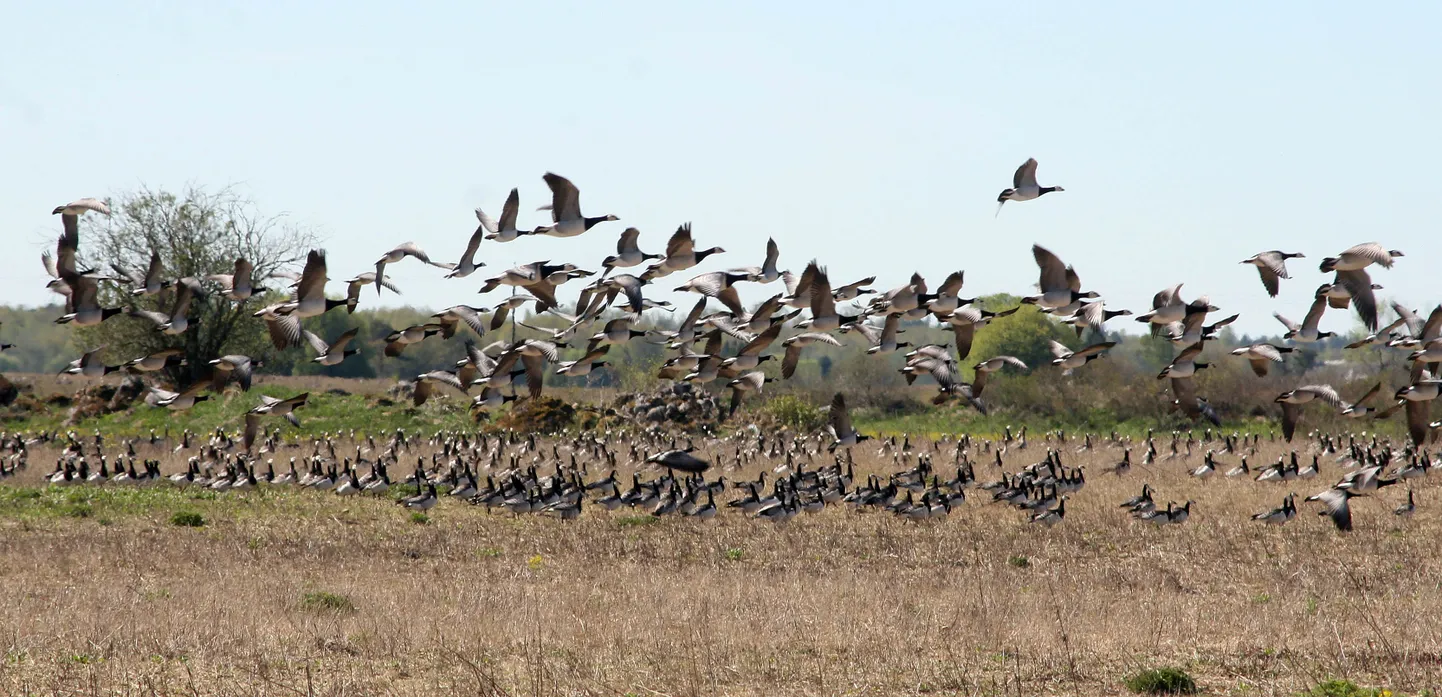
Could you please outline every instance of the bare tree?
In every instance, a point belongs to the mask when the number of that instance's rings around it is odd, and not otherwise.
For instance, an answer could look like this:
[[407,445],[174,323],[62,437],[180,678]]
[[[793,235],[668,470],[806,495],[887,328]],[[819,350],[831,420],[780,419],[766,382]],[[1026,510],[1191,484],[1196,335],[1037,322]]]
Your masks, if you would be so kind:
[[[79,257],[84,266],[106,271],[122,269],[144,275],[154,252],[160,256],[165,280],[190,277],[202,282],[206,292],[191,303],[190,328],[178,336],[163,334],[148,320],[119,316],[98,326],[80,329],[85,345],[108,345],[111,360],[138,357],[167,348],[183,348],[188,365],[168,370],[171,381],[186,382],[206,375],[209,360],[227,354],[263,355],[268,347],[264,325],[251,314],[275,292],[261,292],[259,285],[281,292],[288,283],[265,279],[271,272],[300,261],[318,242],[313,230],[290,222],[284,215],[261,214],[250,200],[228,188],[212,191],[190,186],[180,193],[144,188],[110,198],[112,217],[87,216],[83,219]],[[104,283],[101,292],[102,305],[170,313],[175,291],[167,290],[152,296],[133,296],[129,285]],[[211,274],[230,274],[241,257],[253,264],[257,292],[244,303],[227,299],[218,285],[205,279]]]

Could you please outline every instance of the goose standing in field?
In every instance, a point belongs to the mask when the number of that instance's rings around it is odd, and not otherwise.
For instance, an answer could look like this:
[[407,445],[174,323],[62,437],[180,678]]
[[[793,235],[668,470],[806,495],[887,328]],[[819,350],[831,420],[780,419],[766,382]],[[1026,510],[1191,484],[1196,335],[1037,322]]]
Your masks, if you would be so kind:
[[997,198],[998,204],[997,215],[1005,202],[1010,201],[1020,202],[1035,199],[1047,193],[1065,191],[1061,186],[1043,187],[1039,186],[1036,179],[1037,161],[1033,158],[1029,158],[1014,173],[1012,187],[1003,190]]
[[1084,299],[1095,299],[1101,296],[1094,291],[1080,292],[1081,284],[1078,276],[1073,268],[1064,264],[1055,254],[1035,243],[1032,248],[1035,262],[1039,268],[1040,274],[1038,285],[1039,295],[1023,297],[1021,303],[1034,305],[1047,310],[1060,309]]
[[1252,519],[1268,525],[1279,526],[1291,521],[1295,518],[1296,512],[1293,493],[1285,496],[1281,506],[1268,511],[1261,512],[1253,515]]
[[1250,264],[1257,268],[1262,282],[1269,295],[1274,298],[1279,294],[1279,279],[1290,279],[1285,265],[1286,259],[1297,258],[1304,258],[1303,253],[1289,253],[1278,250],[1273,250],[1259,253],[1239,263],[1244,264]]
[[552,192],[552,203],[541,210],[551,210],[553,223],[549,226],[539,226],[530,234],[557,237],[573,237],[582,234],[601,222],[618,221],[618,217],[609,214],[595,217],[587,217],[582,214],[579,201],[579,191],[575,185],[563,176],[548,172],[542,176]]
[[1334,332],[1323,332],[1318,330],[1318,325],[1327,307],[1327,297],[1323,294],[1317,294],[1302,324],[1299,325],[1276,312],[1272,315],[1288,329],[1283,338],[1299,343],[1313,343],[1334,336]]
[[121,366],[106,366],[98,354],[107,347],[103,345],[84,353],[79,359],[72,360],[59,374],[65,374],[80,375],[84,377],[101,377],[121,369]]
[[151,311],[133,310],[129,311],[130,316],[149,320],[155,324],[156,330],[164,334],[175,335],[184,333],[190,326],[188,317],[193,299],[197,296],[204,297],[204,290],[196,279],[187,277],[179,279],[175,282],[175,296],[170,314]]
[[[375,277],[384,279],[384,270],[387,265],[399,262],[407,256],[411,256],[428,265],[449,270],[454,270],[455,264],[435,262],[416,244],[408,241],[399,245],[383,254],[375,263]],[[377,295],[380,296],[383,284],[377,284]]]
[[1362,269],[1374,263],[1389,269],[1393,266],[1395,258],[1404,256],[1403,252],[1396,250],[1388,250],[1378,243],[1370,242],[1356,245],[1340,253],[1336,257],[1325,257],[1318,268],[1324,273],[1339,271],[1349,271]]
[[1306,404],[1319,399],[1339,409],[1343,408],[1343,401],[1332,386],[1324,384],[1302,386],[1277,396],[1274,401],[1281,405],[1282,413],[1282,424],[1285,441],[1291,442],[1297,425],[1300,419],[1301,407]]
[[1248,361],[1253,372],[1259,377],[1266,377],[1270,363],[1283,363],[1283,354],[1294,352],[1293,347],[1280,347],[1265,343],[1257,343],[1248,346],[1235,349],[1231,351],[1231,355],[1242,357]]
[[126,283],[132,286],[131,295],[136,296],[147,296],[159,294],[163,290],[171,287],[174,282],[162,278],[164,272],[162,260],[158,252],[153,251],[146,272],[143,274],[125,269],[113,262],[111,266],[122,283]]
[[696,251],[690,222],[680,225],[669,240],[664,257],[657,263],[650,266],[643,276],[646,280],[667,276],[672,273],[694,267],[712,255],[726,252],[722,247],[713,247],[700,251]]
[[266,292],[270,289],[255,285],[253,277],[254,273],[254,268],[251,262],[242,257],[236,259],[231,274],[216,274],[206,275],[206,280],[219,284],[223,296],[235,302],[242,302],[257,294]]
[[748,281],[764,284],[769,284],[781,278],[782,274],[777,267],[779,259],[779,248],[773,237],[768,240],[766,254],[762,266],[758,267],[747,267],[732,269],[732,273],[745,273]]
[[1052,364],[1063,368],[1063,376],[1070,375],[1073,371],[1102,356],[1105,351],[1115,346],[1117,342],[1102,342],[1074,351],[1054,340],[1049,340],[1050,350],[1054,357]]
[[829,334],[818,332],[807,332],[790,337],[782,342],[785,352],[782,364],[782,372],[783,378],[791,378],[797,369],[801,355],[805,347],[814,343],[822,343],[840,347],[841,342]]
[[489,233],[485,238],[499,242],[510,242],[524,235],[532,234],[532,231],[523,231],[518,229],[516,225],[519,212],[519,197],[517,188],[512,188],[503,207],[499,221],[493,220],[479,208],[474,211],[482,227],[486,228]]
[[1057,507],[1053,509],[1042,509],[1032,514],[1029,519],[1031,523],[1037,523],[1050,527],[1060,522],[1064,519],[1066,512],[1065,507],[1068,496],[1061,496],[1057,501]]
[[[364,286],[369,285],[375,282],[376,276],[372,270],[357,275],[347,282],[348,286],[346,298],[348,314],[352,314],[358,305],[360,294]],[[382,279],[381,285],[396,294],[401,294],[400,290],[392,283],[391,278],[387,276]]]
[[602,276],[606,276],[616,268],[631,268],[650,260],[662,259],[664,255],[644,253],[639,247],[638,241],[640,232],[637,228],[631,227],[623,231],[618,240],[615,255],[608,256],[601,262],[604,269]]
[[870,439],[870,436],[862,434],[854,429],[843,394],[838,392],[832,400],[828,414],[828,428],[834,439],[828,447],[828,452],[833,452],[839,447],[849,448],[859,443]]
[[1416,508],[1414,493],[1410,488],[1408,491],[1407,501],[1393,510],[1393,514],[1403,519],[1410,519],[1415,512]]
[[178,348],[167,348],[127,362],[122,366],[133,373],[154,372],[162,370],[166,368],[185,364],[184,349]]

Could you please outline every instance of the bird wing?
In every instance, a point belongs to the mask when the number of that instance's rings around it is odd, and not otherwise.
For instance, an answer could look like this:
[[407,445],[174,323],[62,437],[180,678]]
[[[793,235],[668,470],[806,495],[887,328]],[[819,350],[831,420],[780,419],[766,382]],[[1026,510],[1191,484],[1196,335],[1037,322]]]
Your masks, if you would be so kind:
[[1074,353],[1074,355],[1081,356],[1088,356],[1098,354],[1106,350],[1115,346],[1117,342],[1102,342],[1085,347]]
[[1067,268],[1060,258],[1045,248],[1034,244],[1032,248],[1034,258],[1040,270],[1039,288],[1043,293],[1060,290],[1066,290],[1070,287],[1067,272]]
[[1257,266],[1261,281],[1270,296],[1276,298],[1280,291],[1279,281],[1280,274],[1271,266],[1266,264]]
[[1036,171],[1038,163],[1034,158],[1030,158],[1015,170],[1013,181],[1013,187],[1018,189],[1024,186],[1037,186],[1036,175]]
[[1438,305],[1430,314],[1422,328],[1420,335],[1416,337],[1424,343],[1429,342],[1438,338],[1442,338],[1442,305]]
[[673,257],[693,253],[694,249],[694,243],[692,237],[691,224],[688,222],[680,225],[670,238],[667,245],[666,252],[667,257]]
[[503,208],[501,216],[499,220],[499,230],[505,230],[516,229],[516,222],[518,218],[519,206],[519,197],[517,188],[513,188],[510,192]]
[[844,395],[838,392],[833,398],[828,415],[828,422],[835,436],[841,438],[853,433],[852,424],[846,405]]
[[273,344],[277,350],[284,350],[291,347],[299,346],[302,339],[302,330],[298,318],[289,315],[285,316],[277,316],[265,319],[267,330]]
[[1344,251],[1343,255],[1357,256],[1386,267],[1390,267],[1392,263],[1392,257],[1388,250],[1380,244],[1375,242],[1369,242],[1356,245]]
[[1059,359],[1063,359],[1073,355],[1073,352],[1066,346],[1054,340],[1049,340],[1049,349],[1053,356]]
[[1430,421],[1431,401],[1422,401],[1406,400],[1405,410],[1409,433],[1415,448],[1421,448],[1425,444],[1430,430],[1429,425]]
[[1327,296],[1323,294],[1316,297],[1303,321],[1303,327],[1314,330],[1316,329],[1327,307]]
[[321,339],[316,335],[309,331],[303,329],[302,334],[304,339],[318,355],[322,356],[328,353],[330,347]]
[[543,177],[552,192],[552,216],[553,222],[559,222],[563,220],[576,220],[582,217],[579,201],[579,192],[576,186],[566,178],[548,171]]
[[779,335],[782,328],[780,322],[772,325],[753,339],[739,351],[739,355],[758,355],[769,347]]
[[1339,283],[1348,291],[1351,296],[1357,312],[1364,325],[1370,330],[1375,331],[1379,325],[1377,303],[1369,274],[1363,269],[1347,271],[1338,270],[1335,275],[1334,282]]
[[623,255],[629,251],[639,251],[638,242],[640,232],[637,228],[631,227],[625,229],[620,235],[616,247],[618,255]]
[[[307,260],[296,290],[298,299],[306,300],[323,299],[325,283],[327,279],[325,250],[312,249],[307,256]],[[377,280],[383,278],[383,274],[377,274]]]
[[1307,392],[1312,394],[1317,398],[1321,399],[1334,407],[1341,408],[1344,404],[1336,391],[1331,385],[1323,384],[1315,384],[1313,385],[1308,385],[1297,388],[1298,392]]
[[1281,315],[1280,313],[1274,312],[1273,316],[1289,330],[1289,332],[1298,332],[1301,327],[1291,320]]
[[76,269],[76,259],[79,243],[78,216],[64,214],[62,218],[64,231],[57,241],[56,266],[62,276],[65,272],[74,273]]
[[799,363],[799,359],[804,348],[802,344],[798,343],[794,343],[786,347],[782,363],[782,377],[788,379],[793,376]]
[[528,390],[531,398],[535,399],[540,397],[543,389],[544,371],[543,358],[536,356],[523,355],[520,357],[526,372]]
[[812,317],[836,316],[835,305],[826,271],[813,260],[803,274],[803,280],[809,274],[811,278],[810,287]]
[[852,330],[862,335],[865,339],[868,346],[874,346],[878,344],[882,335],[882,329],[863,322],[858,322],[850,326]]

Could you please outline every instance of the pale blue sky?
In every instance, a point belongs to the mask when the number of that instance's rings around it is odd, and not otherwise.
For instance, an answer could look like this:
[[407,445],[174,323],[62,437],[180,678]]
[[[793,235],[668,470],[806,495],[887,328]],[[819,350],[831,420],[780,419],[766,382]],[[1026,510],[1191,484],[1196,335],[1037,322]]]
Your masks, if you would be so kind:
[[[523,226],[544,222],[534,208],[549,198],[540,174],[555,170],[578,183],[585,212],[622,217],[580,237],[482,245],[481,258],[493,267],[456,282],[410,260],[391,268],[405,295],[384,300],[436,307],[486,301],[474,291],[493,268],[545,258],[596,268],[625,225],[641,228],[643,249],[657,252],[678,222],[693,221],[698,242],[731,250],[706,269],[758,264],[768,235],[781,244],[783,266],[797,270],[816,256],[843,282],[874,272],[880,289],[899,285],[915,269],[936,283],[954,268],[967,271],[967,293],[1026,292],[1036,276],[1027,248],[1035,241],[1053,248],[1114,306],[1143,311],[1153,292],[1177,282],[1241,317],[1242,331],[1276,331],[1273,309],[1300,318],[1321,276],[1315,263],[1354,242],[1376,240],[1409,253],[1393,271],[1373,274],[1383,293],[1422,307],[1437,302],[1432,239],[1438,224],[1430,165],[1441,153],[1436,36],[1442,5],[1420,2],[1377,12],[1359,3],[912,3],[862,11],[841,3],[374,3],[55,3],[25,3],[8,10],[0,57],[0,223],[8,253],[0,257],[0,303],[38,304],[50,300],[38,257],[60,228],[48,211],[59,202],[138,186],[238,185],[267,211],[286,212],[327,234],[332,278],[348,278],[399,241],[414,240],[436,257],[455,260],[473,228],[476,205],[497,213],[508,189],[520,186]],[[1253,269],[1237,261],[1272,247],[1305,252],[1277,301],[1267,299]],[[1040,159],[1039,179],[1067,191],[992,212],[1015,167],[1029,156]],[[1324,326],[1345,331],[1352,318],[1330,312]]]

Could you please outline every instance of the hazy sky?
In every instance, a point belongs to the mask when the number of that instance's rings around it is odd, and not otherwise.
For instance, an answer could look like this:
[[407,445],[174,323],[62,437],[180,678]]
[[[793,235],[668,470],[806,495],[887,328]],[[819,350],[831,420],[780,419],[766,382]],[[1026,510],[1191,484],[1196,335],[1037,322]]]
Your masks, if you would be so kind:
[[[703,270],[760,263],[768,235],[779,241],[784,269],[818,257],[839,283],[876,273],[881,290],[901,284],[916,269],[936,284],[951,270],[966,270],[966,294],[1026,293],[1037,277],[1027,248],[1036,241],[1052,248],[1113,306],[1143,311],[1155,290],[1179,282],[1241,318],[1240,330],[1275,332],[1274,309],[1300,320],[1317,283],[1320,257],[1372,239],[1409,253],[1394,269],[1373,274],[1383,293],[1424,309],[1440,299],[1435,272],[1436,191],[1428,163],[1442,159],[1436,37],[1442,4],[1392,5],[1386,13],[1357,3],[913,3],[855,9],[839,3],[359,3],[23,3],[7,10],[0,67],[0,302],[31,305],[50,301],[39,256],[61,229],[53,205],[133,188],[237,185],[266,211],[287,213],[326,235],[332,279],[364,271],[393,244],[412,239],[438,258],[455,260],[475,225],[475,206],[497,213],[510,187],[520,186],[523,227],[546,221],[534,208],[549,199],[542,172],[564,173],[580,187],[584,212],[620,216],[581,237],[482,245],[487,270],[450,282],[410,259],[391,268],[405,295],[383,300],[435,307],[500,299],[475,293],[488,271],[543,258],[596,268],[625,226],[639,227],[643,250],[659,251],[679,222],[692,221],[700,247],[720,244],[730,251]],[[1273,247],[1305,252],[1278,300],[1269,300],[1244,257]],[[1039,180],[1067,190],[994,213],[996,196],[1027,156],[1040,160]],[[1354,320],[1331,311],[1323,327],[1347,330]],[[690,275],[665,278],[663,298]]]

